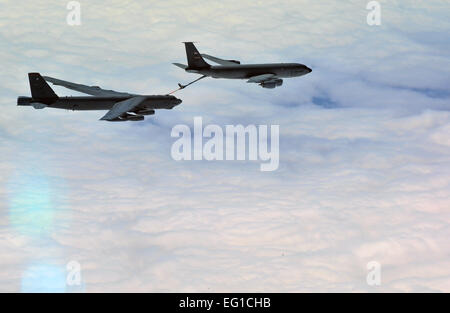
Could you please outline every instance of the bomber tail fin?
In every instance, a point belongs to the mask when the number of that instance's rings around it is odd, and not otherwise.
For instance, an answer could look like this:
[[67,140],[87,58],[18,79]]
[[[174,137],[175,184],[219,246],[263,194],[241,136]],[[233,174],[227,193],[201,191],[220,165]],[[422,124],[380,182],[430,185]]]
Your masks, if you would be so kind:
[[29,80],[32,97],[34,100],[38,100],[43,103],[50,103],[58,99],[58,97],[52,89],[47,83],[42,76],[38,73],[29,73]]
[[185,45],[188,63],[188,69],[202,69],[211,67],[211,65],[206,62],[201,55],[193,43],[194,42],[185,42]]

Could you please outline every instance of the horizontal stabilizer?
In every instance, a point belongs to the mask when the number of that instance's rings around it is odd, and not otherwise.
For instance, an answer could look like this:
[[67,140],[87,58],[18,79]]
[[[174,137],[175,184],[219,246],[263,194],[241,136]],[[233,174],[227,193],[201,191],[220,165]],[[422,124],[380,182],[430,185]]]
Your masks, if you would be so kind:
[[174,65],[180,68],[184,69],[188,68],[188,66],[180,63],[171,63]]

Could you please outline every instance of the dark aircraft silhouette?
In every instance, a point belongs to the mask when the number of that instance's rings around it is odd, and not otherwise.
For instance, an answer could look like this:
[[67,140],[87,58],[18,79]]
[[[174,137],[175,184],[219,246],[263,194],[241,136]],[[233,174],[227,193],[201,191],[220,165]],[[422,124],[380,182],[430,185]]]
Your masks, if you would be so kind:
[[[87,86],[69,82],[49,77],[43,77],[38,73],[28,73],[32,97],[19,97],[17,104],[20,106],[32,106],[36,109],[42,109],[46,107],[71,110],[110,110],[100,119],[112,122],[135,121],[139,121],[144,120],[144,115],[154,115],[156,109],[171,109],[183,102],[174,96],[164,95],[138,95],[107,90],[102,89],[97,86]],[[56,85],[64,86],[69,89],[75,90],[93,96],[69,97],[58,97],[52,89],[47,83],[46,80]]]
[[[185,86],[179,84],[180,88],[182,89],[195,82],[206,77],[233,79],[247,79],[247,83],[257,83],[264,88],[268,88],[273,89],[283,84],[282,78],[288,78],[302,76],[313,71],[303,64],[293,63],[257,64],[242,64],[238,61],[234,60],[225,60],[205,54],[200,54],[192,42],[185,42],[188,65],[177,63],[172,63],[188,72],[193,73],[202,74],[203,76],[197,80]],[[205,58],[221,65],[214,66],[207,63],[204,59]]]

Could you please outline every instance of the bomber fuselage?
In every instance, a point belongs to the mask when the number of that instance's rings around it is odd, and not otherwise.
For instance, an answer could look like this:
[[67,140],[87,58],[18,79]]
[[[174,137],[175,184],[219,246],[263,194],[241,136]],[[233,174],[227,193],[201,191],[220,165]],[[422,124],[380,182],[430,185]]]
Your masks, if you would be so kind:
[[[17,104],[20,106],[33,106],[38,107],[39,102],[46,105],[42,107],[45,107],[72,110],[110,110],[116,103],[135,97],[132,95],[128,96],[104,96],[100,97],[94,96],[88,96],[60,97],[57,99],[34,99],[30,97],[19,97]],[[171,109],[182,102],[181,100],[173,96],[159,95],[145,96],[147,99],[135,109],[141,110],[149,109]]]

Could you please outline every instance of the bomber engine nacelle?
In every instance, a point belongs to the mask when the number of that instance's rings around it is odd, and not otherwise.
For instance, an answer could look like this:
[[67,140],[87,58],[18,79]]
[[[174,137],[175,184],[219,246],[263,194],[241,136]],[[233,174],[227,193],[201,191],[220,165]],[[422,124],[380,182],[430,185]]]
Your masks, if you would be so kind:
[[142,110],[138,111],[134,111],[134,113],[136,113],[138,115],[153,115],[155,114],[155,110]]
[[128,121],[140,121],[144,120],[144,116],[140,115],[128,115],[124,118]]
[[263,88],[273,89],[275,88],[283,85],[283,80],[281,79],[277,79],[275,80],[267,81],[260,84]]
[[125,114],[119,117],[112,120],[108,120],[108,121],[113,122],[117,122],[134,121],[140,121],[144,120],[144,116],[140,115],[137,115],[125,113]]

